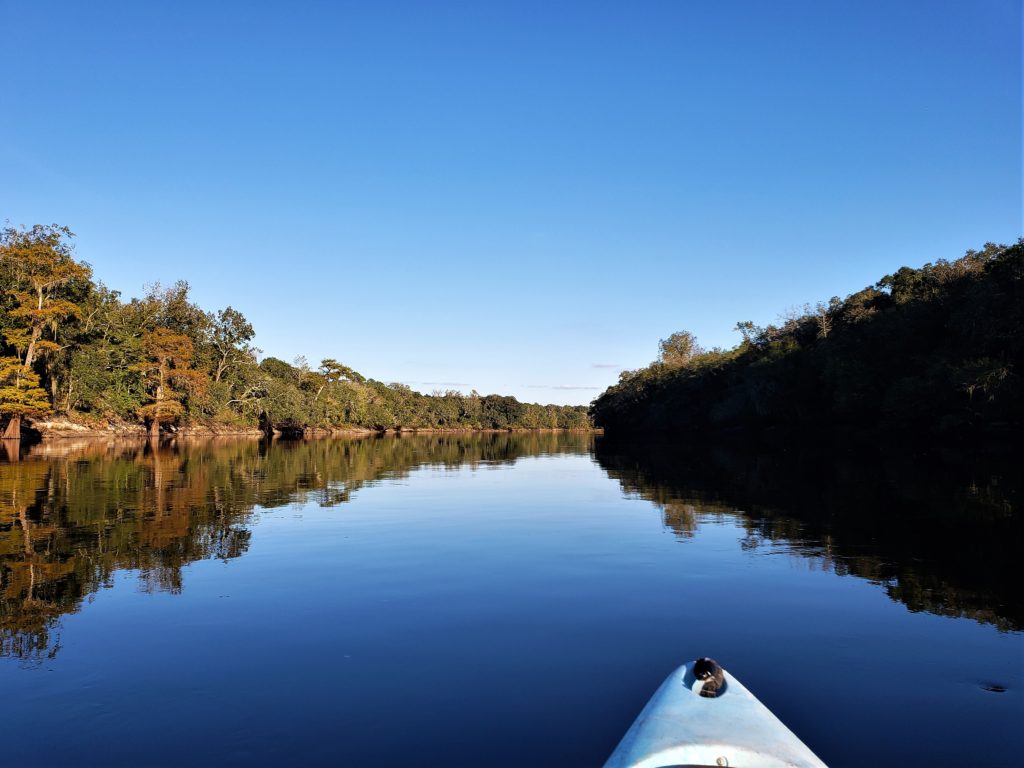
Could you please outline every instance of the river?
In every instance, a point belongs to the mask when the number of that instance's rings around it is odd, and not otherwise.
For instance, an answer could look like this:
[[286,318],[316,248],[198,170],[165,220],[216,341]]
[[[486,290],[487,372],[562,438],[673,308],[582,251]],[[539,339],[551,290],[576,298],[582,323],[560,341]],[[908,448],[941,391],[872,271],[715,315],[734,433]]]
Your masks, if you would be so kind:
[[96,440],[43,443],[0,454],[0,716],[5,728],[0,763],[13,766],[102,765],[600,766],[664,676],[684,660],[710,654],[737,676],[829,765],[1012,765],[1024,751],[1024,607],[1014,580],[1021,553],[1020,489],[1012,468],[961,463],[953,469],[916,457],[781,456],[613,440],[587,434],[542,433],[396,437],[263,443],[249,440],[179,441],[164,445]]

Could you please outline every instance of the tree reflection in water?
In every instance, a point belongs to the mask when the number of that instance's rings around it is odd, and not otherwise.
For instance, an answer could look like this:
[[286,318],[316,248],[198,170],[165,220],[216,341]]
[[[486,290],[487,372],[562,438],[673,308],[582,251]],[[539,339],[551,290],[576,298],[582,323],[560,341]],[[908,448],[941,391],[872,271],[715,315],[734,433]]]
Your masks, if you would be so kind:
[[730,517],[747,530],[741,546],[751,551],[770,543],[837,575],[854,575],[883,586],[890,597],[912,610],[987,622],[1004,631],[1024,629],[1024,606],[1014,584],[1024,525],[1019,515],[1021,487],[1014,465],[955,456],[953,461],[910,455],[857,454],[773,452],[759,453],[741,449],[599,438],[595,450],[599,463],[626,492],[651,501],[662,510],[664,524],[680,538],[691,538],[701,522]]
[[1019,489],[1011,471],[961,464],[952,472],[906,460],[841,461],[824,455],[798,457],[682,447],[648,442],[619,443],[584,433],[500,433],[274,442],[239,440],[178,441],[156,446],[140,442],[62,441],[7,451],[0,459],[0,654],[38,662],[60,651],[60,617],[76,611],[120,571],[136,573],[142,591],[181,592],[185,565],[203,559],[231,560],[246,553],[258,510],[306,502],[330,507],[348,502],[358,488],[389,478],[401,478],[418,466],[465,467],[510,463],[526,455],[594,453],[603,469],[629,493],[651,501],[662,510],[664,524],[682,538],[691,537],[704,520],[723,519],[739,522],[747,532],[740,545],[752,551],[769,544],[841,575],[852,574],[883,586],[890,596],[915,611],[968,617],[1008,630],[1024,629],[1024,610],[1013,585],[1014,561],[1020,549]]
[[511,462],[523,455],[589,451],[592,436],[578,433],[498,433],[483,435],[449,435],[323,440],[268,443],[252,440],[175,441],[162,444],[94,440],[46,442],[20,451],[9,444],[0,460],[0,655],[38,661],[56,654],[60,647],[60,617],[74,612],[101,587],[111,586],[117,571],[136,571],[142,591],[181,592],[183,568],[194,561],[214,558],[226,561],[243,555],[249,546],[255,509],[310,502],[326,507],[346,503],[356,489],[384,478],[398,478],[420,465],[455,467]]

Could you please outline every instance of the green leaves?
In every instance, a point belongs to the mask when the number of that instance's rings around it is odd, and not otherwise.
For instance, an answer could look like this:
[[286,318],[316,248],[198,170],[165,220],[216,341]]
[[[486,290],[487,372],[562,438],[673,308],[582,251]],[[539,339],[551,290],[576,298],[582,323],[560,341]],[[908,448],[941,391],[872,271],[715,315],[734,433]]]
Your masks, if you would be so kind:
[[0,229],[0,351],[13,382],[0,387],[0,413],[31,415],[51,409],[50,395],[60,410],[106,419],[145,419],[157,425],[183,419],[211,419],[245,424],[286,425],[298,431],[306,427],[390,429],[442,428],[455,429],[576,428],[590,426],[585,408],[521,404],[513,398],[452,392],[424,395],[403,384],[387,385],[371,380],[334,358],[324,358],[315,372],[301,359],[293,365],[272,357],[257,363],[258,349],[251,345],[256,331],[242,313],[230,306],[216,312],[206,312],[189,299],[189,283],[151,284],[143,297],[124,301],[118,293],[92,281],[91,268],[75,260],[67,227],[38,225],[27,230]]
[[835,299],[783,315],[777,323],[761,327],[747,320],[735,326],[744,338],[732,351],[698,352],[692,335],[682,331],[662,341],[660,361],[638,371],[627,372],[595,401],[591,411],[597,425],[613,430],[659,430],[699,434],[760,430],[865,433],[900,433],[907,437],[951,433],[1011,434],[1024,423],[1024,384],[1017,368],[1024,357],[1024,240],[1010,247],[989,244],[954,261],[939,260],[917,268],[904,267],[843,300]]
[[51,411],[51,406],[47,393],[39,385],[39,376],[30,371],[25,371],[21,361],[15,357],[0,357],[0,414],[39,415]]

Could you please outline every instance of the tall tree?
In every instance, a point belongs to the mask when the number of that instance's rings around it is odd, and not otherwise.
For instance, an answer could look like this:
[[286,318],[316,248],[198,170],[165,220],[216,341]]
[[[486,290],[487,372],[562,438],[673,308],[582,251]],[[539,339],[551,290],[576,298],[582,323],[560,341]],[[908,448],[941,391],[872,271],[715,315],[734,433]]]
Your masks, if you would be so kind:
[[690,331],[680,331],[673,334],[659,342],[659,361],[665,365],[672,367],[682,367],[686,365],[695,357],[703,352],[702,348],[698,345],[696,337]]
[[223,375],[230,369],[245,361],[253,359],[256,352],[249,343],[254,335],[254,329],[242,313],[229,306],[225,309],[218,311],[215,316],[211,316],[211,343],[215,351],[215,359],[214,382],[220,382]]
[[75,261],[69,239],[75,236],[68,228],[56,225],[36,225],[27,230],[8,227],[0,231],[0,263],[3,267],[5,293],[11,304],[7,311],[8,323],[3,332],[4,342],[15,351],[20,367],[11,386],[13,392],[5,402],[11,416],[3,436],[8,437],[20,436],[22,417],[39,411],[28,404],[35,396],[25,395],[25,409],[17,410],[21,389],[38,387],[38,378],[32,384],[33,368],[40,356],[61,350],[60,334],[66,323],[80,314],[78,305],[61,294],[61,289],[74,281],[87,281],[92,273],[88,266]]
[[47,393],[39,385],[39,376],[31,371],[25,371],[20,359],[16,357],[0,357],[0,414],[11,416],[7,429],[1,438],[6,439],[16,439],[20,437],[20,419],[22,415],[33,416],[48,412],[51,408]]
[[149,421],[150,436],[155,437],[159,435],[160,425],[174,421],[184,413],[183,399],[191,392],[198,392],[205,384],[206,380],[202,373],[193,369],[191,365],[194,349],[192,340],[184,334],[177,334],[164,327],[159,327],[144,334],[142,340],[142,349],[145,359],[132,368],[142,376],[152,400],[138,409],[138,414]]
[[333,384],[343,381],[347,381],[359,383],[364,383],[366,378],[348,366],[344,365],[333,359],[324,359],[321,361],[320,372],[324,377],[328,384]]

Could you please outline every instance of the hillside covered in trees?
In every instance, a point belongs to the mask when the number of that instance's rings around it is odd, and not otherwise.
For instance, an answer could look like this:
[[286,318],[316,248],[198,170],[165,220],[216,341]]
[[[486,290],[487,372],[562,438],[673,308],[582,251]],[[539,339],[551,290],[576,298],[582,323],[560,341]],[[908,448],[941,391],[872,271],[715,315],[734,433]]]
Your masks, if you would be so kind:
[[21,435],[24,419],[58,414],[82,424],[145,424],[150,433],[198,424],[304,432],[317,429],[490,429],[589,428],[587,407],[525,404],[512,397],[450,391],[423,395],[402,384],[374,381],[333,359],[325,359],[315,369],[299,359],[292,364],[270,357],[259,361],[251,324],[233,307],[209,313],[190,301],[188,283],[150,287],[145,296],[128,300],[93,279],[91,268],[75,259],[68,228],[38,225],[28,229],[5,228],[0,233],[0,423],[7,438]]
[[855,294],[795,312],[764,328],[745,321],[736,325],[743,339],[734,349],[702,350],[691,333],[681,331],[662,341],[660,359],[643,369],[626,372],[591,405],[595,424],[611,432],[670,431],[694,435],[807,433],[869,436],[888,435],[917,439],[937,436],[1012,437],[1024,422],[1024,390],[1019,363],[1024,357],[1024,240],[1010,247],[989,244],[954,261],[941,260],[917,269],[903,268]]

